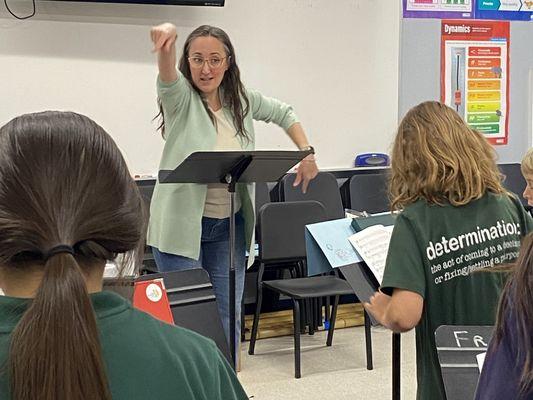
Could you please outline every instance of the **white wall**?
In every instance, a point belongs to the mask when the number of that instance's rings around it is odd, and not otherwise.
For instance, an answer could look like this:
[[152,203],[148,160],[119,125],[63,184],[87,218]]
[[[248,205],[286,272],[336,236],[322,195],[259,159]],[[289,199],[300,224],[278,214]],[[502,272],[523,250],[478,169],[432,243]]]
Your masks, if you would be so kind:
[[[386,0],[227,0],[224,8],[53,2],[37,0],[37,16],[27,21],[16,21],[3,8],[0,12],[0,125],[21,113],[50,109],[74,110],[94,118],[113,136],[124,152],[134,173],[151,173],[156,172],[162,145],[151,119],[156,114],[155,91],[156,66],[149,39],[149,26],[168,20],[177,24],[179,33],[178,47],[182,47],[184,39],[196,26],[206,23],[219,26],[226,30],[232,39],[245,84],[293,105],[317,150],[320,168],[351,167],[355,154],[370,151],[387,151],[397,122],[398,96],[399,2]],[[257,148],[262,149],[293,148],[283,132],[274,126],[257,123]],[[8,0],[14,10],[24,14],[28,1]]]

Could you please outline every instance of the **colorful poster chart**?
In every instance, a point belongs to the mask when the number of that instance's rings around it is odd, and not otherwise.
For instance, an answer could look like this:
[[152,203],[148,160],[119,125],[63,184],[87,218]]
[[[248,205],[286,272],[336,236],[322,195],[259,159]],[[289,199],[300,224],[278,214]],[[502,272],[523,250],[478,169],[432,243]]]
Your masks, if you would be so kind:
[[479,19],[508,20],[516,20],[529,21],[533,20],[533,0],[477,0],[476,13],[476,18]]
[[453,108],[460,114],[471,127],[483,133],[493,145],[505,145],[508,139],[509,87],[509,22],[497,21],[481,21],[443,20],[441,24],[441,101]]
[[475,9],[474,9],[473,4],[476,0],[403,0],[403,14],[404,18],[473,18]]

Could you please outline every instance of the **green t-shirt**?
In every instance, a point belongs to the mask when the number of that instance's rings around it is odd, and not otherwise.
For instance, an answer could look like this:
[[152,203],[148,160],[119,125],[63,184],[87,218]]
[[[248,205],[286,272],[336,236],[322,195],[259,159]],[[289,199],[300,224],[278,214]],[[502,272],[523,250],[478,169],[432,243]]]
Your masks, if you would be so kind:
[[461,207],[429,205],[424,199],[406,207],[396,219],[388,253],[382,286],[384,293],[391,294],[393,288],[405,289],[420,294],[425,300],[421,319],[416,328],[418,399],[429,400],[446,400],[435,344],[434,331],[441,325],[494,325],[499,296],[506,276],[501,273],[487,273],[480,270],[514,261],[518,255],[521,237],[533,229],[533,221],[516,199],[508,196],[488,193],[481,198]]
[[[114,400],[145,400],[149,399],[168,400],[243,400],[248,399],[235,374],[216,346],[213,341],[191,331],[158,321],[145,313],[133,308],[129,302],[112,292],[102,292],[90,295],[97,317],[97,321],[100,332],[103,356],[106,364],[107,376],[111,391]],[[0,365],[4,365],[7,357],[11,332],[27,307],[29,300],[0,296]],[[6,400],[10,398],[8,393],[9,383],[4,374],[0,376],[0,398]]]

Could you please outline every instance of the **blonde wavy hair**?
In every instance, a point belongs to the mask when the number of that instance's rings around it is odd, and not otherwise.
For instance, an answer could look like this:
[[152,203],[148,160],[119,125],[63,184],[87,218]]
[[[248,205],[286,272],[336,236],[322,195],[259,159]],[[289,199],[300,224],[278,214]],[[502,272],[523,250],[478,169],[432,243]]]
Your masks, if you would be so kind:
[[393,145],[390,184],[391,208],[396,211],[423,198],[430,204],[442,205],[447,203],[457,206],[464,205],[483,196],[486,191],[497,193],[507,193],[502,184],[502,176],[496,164],[496,154],[493,148],[480,133],[469,128],[460,116],[451,108],[439,102],[429,101],[420,104],[410,110],[401,122]]
[[523,175],[533,175],[533,147],[532,146],[526,153],[521,163],[521,170]]

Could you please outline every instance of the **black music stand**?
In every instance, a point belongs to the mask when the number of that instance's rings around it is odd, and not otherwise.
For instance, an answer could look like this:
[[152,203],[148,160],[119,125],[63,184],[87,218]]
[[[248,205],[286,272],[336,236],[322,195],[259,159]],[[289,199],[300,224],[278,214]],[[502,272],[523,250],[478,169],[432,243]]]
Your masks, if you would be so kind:
[[474,398],[480,374],[476,355],[487,352],[489,343],[492,337],[494,328],[493,326],[441,325],[435,330],[435,342],[440,365],[442,378],[444,385],[447,400],[470,399]]
[[236,364],[235,331],[235,268],[234,261],[235,239],[235,191],[236,183],[270,182],[279,180],[286,172],[304,158],[313,152],[309,151],[226,151],[196,152],[191,154],[179,165],[173,170],[160,170],[158,176],[159,183],[194,183],[198,184],[221,183],[227,184],[230,197],[230,249],[229,253],[230,261],[229,265],[230,323],[230,349],[234,369]]

